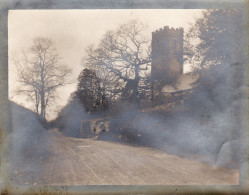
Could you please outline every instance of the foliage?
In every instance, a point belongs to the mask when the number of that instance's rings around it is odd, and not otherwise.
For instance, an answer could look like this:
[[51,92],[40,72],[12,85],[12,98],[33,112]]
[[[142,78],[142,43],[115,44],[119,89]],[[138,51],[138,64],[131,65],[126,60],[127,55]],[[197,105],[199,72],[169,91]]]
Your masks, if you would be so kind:
[[207,68],[212,65],[216,65],[220,64],[225,61],[229,62],[232,58],[237,57],[238,49],[240,49],[243,38],[241,35],[242,29],[243,31],[242,16],[240,10],[208,10],[203,12],[203,17],[197,20],[196,22],[190,29],[186,36],[185,52],[189,54],[188,55],[190,62],[194,64],[194,69],[202,69]]
[[91,113],[92,112],[97,111],[97,109],[100,109],[100,106],[105,105],[107,104],[104,92],[103,92],[101,87],[100,85],[100,81],[96,74],[94,70],[89,69],[86,69],[82,70],[78,78],[78,82],[76,94],[82,103],[85,107],[86,111]]
[[55,121],[54,122],[55,126],[59,128],[65,134],[71,136],[79,136],[80,126],[80,121],[83,119],[85,119],[90,116],[88,116],[84,107],[76,93],[77,92],[73,92],[70,96],[68,100],[68,102],[59,113]]
[[[240,75],[234,73],[233,67],[236,65],[240,65],[243,63],[241,56],[243,47],[243,34],[242,13],[238,10],[208,10],[203,12],[203,17],[197,20],[192,26],[186,37],[185,51],[195,73],[199,76],[198,80],[194,83],[196,88],[195,93],[192,94],[189,100],[192,104],[198,106],[203,104],[203,112],[209,113],[208,111],[220,110],[220,111],[225,109],[229,103],[232,88],[231,81],[232,78],[234,83],[240,80]],[[239,66],[235,67],[239,70]]]

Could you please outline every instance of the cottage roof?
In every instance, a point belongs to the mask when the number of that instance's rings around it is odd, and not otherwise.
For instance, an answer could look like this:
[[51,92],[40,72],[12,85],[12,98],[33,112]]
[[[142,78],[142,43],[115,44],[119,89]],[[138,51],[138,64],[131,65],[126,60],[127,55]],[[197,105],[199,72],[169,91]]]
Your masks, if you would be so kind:
[[193,88],[192,84],[196,81],[198,77],[190,73],[188,73],[180,75],[178,82],[178,83],[174,89],[174,87],[169,85],[165,85],[162,90],[163,93],[171,93],[179,91],[187,90]]

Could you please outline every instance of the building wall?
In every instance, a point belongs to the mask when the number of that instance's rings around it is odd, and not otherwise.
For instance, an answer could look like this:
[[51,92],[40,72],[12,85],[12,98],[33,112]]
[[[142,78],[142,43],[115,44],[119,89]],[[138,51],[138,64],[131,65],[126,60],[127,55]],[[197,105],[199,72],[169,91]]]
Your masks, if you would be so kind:
[[162,88],[161,84],[167,84],[167,75],[179,75],[183,74],[183,28],[170,28],[168,26],[152,32],[152,68],[151,72],[152,86],[152,101],[158,93],[160,93],[161,88]]

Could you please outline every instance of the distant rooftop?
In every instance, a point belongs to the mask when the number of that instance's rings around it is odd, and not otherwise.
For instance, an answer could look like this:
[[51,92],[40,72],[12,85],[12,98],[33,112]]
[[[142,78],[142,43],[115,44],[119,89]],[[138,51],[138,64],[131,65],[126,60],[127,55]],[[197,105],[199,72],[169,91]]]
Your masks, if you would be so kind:
[[192,84],[196,81],[198,77],[191,74],[191,73],[188,73],[180,75],[179,79],[179,83],[176,87],[176,88],[173,87],[169,85],[165,85],[162,90],[163,93],[171,93],[179,91],[191,89],[192,88]]

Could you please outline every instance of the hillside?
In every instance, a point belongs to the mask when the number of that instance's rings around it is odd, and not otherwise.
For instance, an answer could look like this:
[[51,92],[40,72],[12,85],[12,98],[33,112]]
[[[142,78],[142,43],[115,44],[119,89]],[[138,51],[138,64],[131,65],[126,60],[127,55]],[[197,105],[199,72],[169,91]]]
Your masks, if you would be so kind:
[[23,175],[31,178],[35,175],[39,174],[42,170],[41,161],[45,159],[49,153],[50,138],[49,140],[47,129],[46,131],[39,122],[37,114],[26,108],[15,103],[10,101],[9,103],[10,127],[10,158],[11,176],[13,180],[18,183],[23,181],[20,181],[18,176]]

